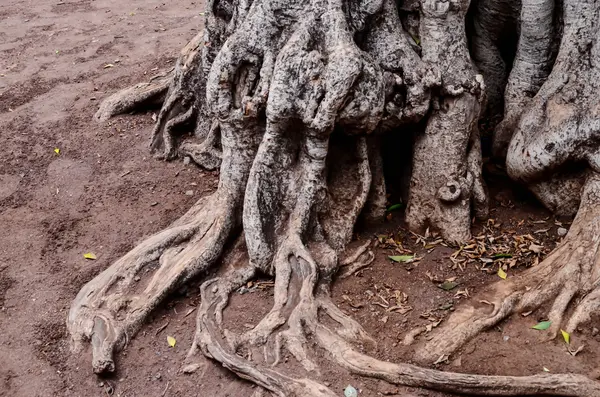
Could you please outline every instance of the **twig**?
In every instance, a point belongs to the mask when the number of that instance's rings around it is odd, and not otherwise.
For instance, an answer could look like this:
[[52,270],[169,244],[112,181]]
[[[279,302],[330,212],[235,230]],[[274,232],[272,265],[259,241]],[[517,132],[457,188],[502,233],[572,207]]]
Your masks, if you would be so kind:
[[162,326],[159,328],[157,330],[155,334],[156,337],[160,332],[161,332],[169,325],[170,321],[171,320],[167,320],[167,323]]
[[196,307],[194,307],[189,310],[188,311],[184,316],[184,318],[189,316],[189,315],[195,311]]
[[166,394],[170,385],[170,382],[168,381],[166,386],[161,396],[162,397],[164,397]]

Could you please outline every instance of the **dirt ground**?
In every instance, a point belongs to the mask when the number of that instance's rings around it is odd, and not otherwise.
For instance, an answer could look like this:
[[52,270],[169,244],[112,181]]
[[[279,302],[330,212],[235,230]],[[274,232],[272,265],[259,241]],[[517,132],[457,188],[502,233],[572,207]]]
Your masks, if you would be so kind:
[[[121,116],[103,126],[91,120],[100,100],[116,90],[144,80],[172,64],[179,49],[201,28],[201,3],[192,1],[118,0],[3,0],[0,10],[0,288],[0,396],[251,396],[253,388],[207,360],[203,369],[189,376],[179,372],[193,335],[198,292],[197,284],[184,288],[157,312],[118,358],[118,373],[108,378],[99,378],[91,373],[90,353],[71,355],[65,321],[68,308],[79,288],[145,237],[165,227],[188,209],[198,198],[214,190],[218,175],[178,161],[166,164],[151,157],[147,150],[152,122],[151,113]],[[400,213],[395,213],[376,230],[359,232],[355,246],[366,239],[380,240],[373,266],[334,284],[334,302],[362,323],[379,344],[371,353],[386,361],[410,361],[414,347],[403,347],[402,337],[417,326],[432,325],[498,279],[497,264],[507,264],[509,278],[537,257],[532,251],[515,262],[498,254],[492,264],[476,259],[455,265],[455,261],[469,256],[463,252],[450,259],[457,249],[433,243],[436,236],[429,236],[424,244],[401,228]],[[473,341],[448,363],[438,364],[439,369],[486,374],[525,375],[544,371],[590,373],[597,369],[600,341],[598,320],[581,328],[571,344],[585,347],[577,356],[570,355],[563,341],[541,342],[542,332],[530,328],[543,317],[543,312],[511,319]],[[492,247],[504,242],[508,250],[520,251],[532,244],[543,246],[541,256],[556,246],[559,223],[533,201],[508,187],[492,167],[488,173],[493,199],[493,222],[473,228]],[[235,294],[226,315],[230,328],[252,327],[269,308],[272,294],[268,282],[251,285]],[[444,396],[440,393],[395,387],[379,381],[361,379],[327,365],[318,378],[340,393],[348,383],[361,390],[361,395]],[[400,254],[398,244],[421,259],[413,263],[393,263],[387,256]],[[397,290],[407,313],[385,310],[394,305]],[[447,278],[458,285],[447,291],[437,286]],[[166,342],[167,334],[177,339],[174,349]],[[93,252],[98,260],[85,260],[83,253]]]

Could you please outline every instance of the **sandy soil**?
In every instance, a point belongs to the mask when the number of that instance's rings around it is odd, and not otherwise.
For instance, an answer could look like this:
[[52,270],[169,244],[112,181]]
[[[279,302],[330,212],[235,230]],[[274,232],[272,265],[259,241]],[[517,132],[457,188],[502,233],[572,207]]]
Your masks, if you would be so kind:
[[[79,288],[141,240],[176,219],[197,199],[215,189],[218,175],[181,162],[164,163],[150,157],[147,148],[152,121],[150,113],[122,116],[101,126],[91,120],[100,100],[116,90],[145,79],[171,65],[179,49],[201,28],[201,2],[142,0],[119,1],[113,0],[3,0],[0,10],[0,248],[0,396],[250,396],[254,388],[209,362],[197,373],[188,376],[178,372],[193,336],[194,314],[189,312],[198,302],[197,284],[184,288],[158,311],[118,358],[118,373],[108,378],[98,378],[90,372],[90,354],[71,355],[64,322],[69,305]],[[410,361],[412,349],[399,343],[405,333],[416,326],[428,323],[423,312],[441,319],[467,298],[455,296],[457,291],[467,289],[471,297],[499,278],[470,266],[453,270],[449,257],[455,249],[438,246],[432,250],[416,245],[415,237],[403,231],[396,215],[377,230],[359,233],[358,240],[382,234],[393,235],[424,259],[413,265],[393,264],[386,257],[394,251],[380,248],[373,266],[334,285],[334,299],[341,308],[357,318],[379,342],[374,354],[389,361]],[[441,369],[478,373],[524,375],[544,371],[589,373],[597,368],[599,340],[591,323],[573,338],[587,347],[574,358],[560,341],[539,343],[539,332],[529,328],[544,315],[535,313],[525,318],[516,318],[481,336]],[[536,234],[548,249],[555,247],[557,226],[545,211],[508,190],[498,191],[502,180],[491,178],[495,209],[492,215],[502,226],[497,233]],[[329,366],[317,377],[341,393],[348,383],[362,390],[361,395],[443,396],[439,393],[393,387],[382,382],[357,378]],[[226,314],[230,328],[250,327],[268,310],[272,294],[269,287],[235,295]],[[370,293],[387,294],[404,291],[413,310],[405,314],[387,312],[372,301]],[[436,287],[428,275],[444,278],[456,277],[460,287],[449,292]],[[178,339],[174,349],[167,345],[166,334]],[[85,260],[82,254],[93,251],[98,260]]]

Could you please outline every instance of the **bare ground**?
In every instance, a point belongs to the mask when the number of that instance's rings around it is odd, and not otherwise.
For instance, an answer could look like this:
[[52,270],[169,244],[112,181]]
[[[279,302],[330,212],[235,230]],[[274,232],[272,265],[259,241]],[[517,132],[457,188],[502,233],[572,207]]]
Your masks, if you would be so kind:
[[[0,396],[251,396],[252,388],[211,363],[191,376],[178,372],[193,337],[195,306],[198,302],[198,284],[188,286],[156,313],[118,359],[119,372],[106,380],[91,374],[89,353],[80,356],[70,355],[65,323],[67,308],[81,286],[144,238],[171,223],[199,198],[215,189],[218,175],[181,162],[164,163],[151,158],[147,149],[152,120],[151,113],[123,116],[101,126],[91,120],[100,100],[117,89],[142,81],[172,64],[178,51],[201,27],[201,3],[190,1],[170,3],[153,0],[3,1],[0,10],[0,281]],[[387,257],[399,252],[381,243],[372,267],[334,284],[335,303],[359,320],[379,343],[373,355],[392,361],[410,361],[412,348],[401,345],[403,336],[415,327],[434,323],[499,277],[495,273],[499,261],[491,264],[489,273],[476,269],[483,264],[479,259],[454,269],[450,257],[457,249],[430,244],[436,237],[427,238],[426,247],[401,228],[400,214],[396,213],[378,229],[361,232],[356,241],[387,235],[423,259],[413,264],[392,263]],[[540,342],[542,333],[531,328],[544,314],[534,313],[526,317],[515,318],[481,336],[440,369],[485,374],[527,375],[543,371],[593,374],[598,368],[600,340],[598,318],[573,335],[572,347],[586,346],[577,356],[569,355],[564,341]],[[548,251],[556,246],[558,225],[544,210],[512,191],[496,172],[488,172],[493,198],[495,226],[475,225],[475,235],[495,236],[514,244],[516,236],[531,235]],[[236,294],[226,314],[229,327],[240,329],[256,324],[272,303],[269,282],[254,284]],[[377,381],[360,379],[326,365],[319,378],[341,392],[348,383],[362,390],[362,395],[443,396],[434,392],[399,389]],[[395,302],[395,291],[405,292],[411,310],[405,314],[385,310]],[[435,280],[453,279],[458,285],[449,292],[437,287]],[[532,254],[507,271],[510,277],[532,259]],[[175,349],[167,346],[167,334],[177,339]],[[82,254],[93,251],[98,260],[85,260]],[[507,265],[512,258],[500,259]]]

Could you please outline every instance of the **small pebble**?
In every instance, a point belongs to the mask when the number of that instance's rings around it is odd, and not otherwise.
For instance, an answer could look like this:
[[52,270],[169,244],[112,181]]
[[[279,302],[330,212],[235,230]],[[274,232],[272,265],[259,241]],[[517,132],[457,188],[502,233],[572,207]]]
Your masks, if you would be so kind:
[[566,228],[560,227],[559,227],[557,231],[558,236],[563,237],[567,234],[568,230]]
[[349,385],[345,388],[344,392],[344,396],[347,397],[358,397],[358,392],[353,386]]
[[600,330],[598,328],[594,327],[592,330],[592,336],[597,336],[600,332]]
[[191,160],[189,156],[185,156],[183,161],[184,165],[186,165],[190,164],[190,162]]
[[188,196],[192,196],[194,195],[194,191],[193,190],[189,190],[184,193]]

